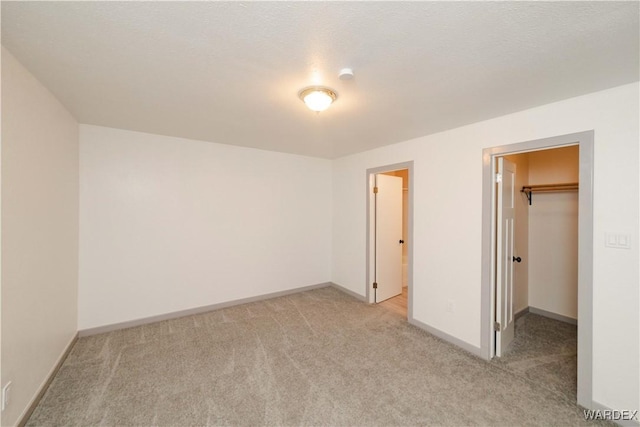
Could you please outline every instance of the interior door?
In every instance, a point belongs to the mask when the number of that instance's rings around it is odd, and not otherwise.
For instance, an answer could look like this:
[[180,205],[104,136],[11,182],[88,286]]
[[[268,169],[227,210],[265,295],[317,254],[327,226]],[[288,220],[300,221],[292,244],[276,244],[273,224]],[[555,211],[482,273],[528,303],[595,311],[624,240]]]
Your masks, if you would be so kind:
[[515,220],[515,187],[516,165],[503,158],[498,158],[497,189],[497,214],[496,281],[496,321],[499,325],[496,332],[496,356],[502,356],[514,338],[513,288],[514,272],[514,242]]
[[402,177],[376,174],[375,211],[375,280],[378,288],[374,290],[376,304],[402,293]]

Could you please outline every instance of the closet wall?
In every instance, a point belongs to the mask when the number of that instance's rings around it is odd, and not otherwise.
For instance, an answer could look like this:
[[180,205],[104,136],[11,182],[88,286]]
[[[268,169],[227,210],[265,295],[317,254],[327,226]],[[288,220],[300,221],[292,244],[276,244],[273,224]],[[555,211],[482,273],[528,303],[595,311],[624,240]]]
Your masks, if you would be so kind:
[[[538,194],[533,193],[533,203],[529,206],[528,275],[528,292],[529,306],[577,320],[578,228],[578,191]],[[579,182],[579,146],[572,146],[557,149],[540,151],[529,153],[529,185],[541,184]]]
[[[514,264],[514,313],[530,307],[561,315],[573,319],[577,318],[578,217],[578,191],[569,192],[534,193],[531,206],[524,192],[518,192],[516,203],[515,256],[521,256],[522,262]],[[579,146],[573,146],[508,156],[504,158],[516,165],[516,188],[520,189],[526,185],[579,182]]]

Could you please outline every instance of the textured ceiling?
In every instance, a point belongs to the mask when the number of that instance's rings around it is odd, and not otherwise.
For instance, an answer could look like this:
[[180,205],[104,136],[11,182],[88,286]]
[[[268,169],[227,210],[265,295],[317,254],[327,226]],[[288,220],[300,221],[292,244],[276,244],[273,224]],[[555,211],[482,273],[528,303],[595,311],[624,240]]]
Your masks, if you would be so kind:
[[[575,96],[639,80],[639,2],[10,2],[2,1],[2,43],[77,117],[78,122],[328,158],[332,158],[397,142]],[[324,84],[336,90],[340,97],[330,109],[318,114],[308,111],[296,93],[309,84]],[[355,79],[341,82],[337,74],[342,67],[353,67]]]

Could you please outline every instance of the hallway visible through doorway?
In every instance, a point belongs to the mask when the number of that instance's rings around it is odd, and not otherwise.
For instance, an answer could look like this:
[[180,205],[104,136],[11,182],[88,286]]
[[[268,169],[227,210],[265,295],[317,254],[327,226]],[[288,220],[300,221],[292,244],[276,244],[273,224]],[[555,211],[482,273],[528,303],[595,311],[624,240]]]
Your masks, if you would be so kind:
[[367,227],[369,231],[367,235],[367,273],[366,300],[370,303],[384,304],[383,307],[391,307],[409,321],[412,321],[412,306],[413,284],[412,255],[413,205],[412,201],[413,187],[413,161],[367,169]]
[[386,308],[399,314],[406,318],[407,316],[408,287],[403,287],[401,294],[380,303],[379,302],[379,306]]

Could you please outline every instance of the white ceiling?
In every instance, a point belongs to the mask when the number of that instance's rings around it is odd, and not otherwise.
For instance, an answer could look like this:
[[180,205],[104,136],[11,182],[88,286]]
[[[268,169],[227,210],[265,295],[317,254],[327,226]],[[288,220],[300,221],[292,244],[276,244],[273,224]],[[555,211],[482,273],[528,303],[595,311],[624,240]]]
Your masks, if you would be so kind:
[[[2,43],[76,116],[78,122],[328,158],[333,158],[441,131],[551,102],[639,80],[639,2],[57,2],[2,2]],[[325,113],[312,113],[297,97],[298,90],[311,84],[324,84],[338,91],[339,99]],[[337,74],[342,67],[353,67],[356,79],[340,82]]]

